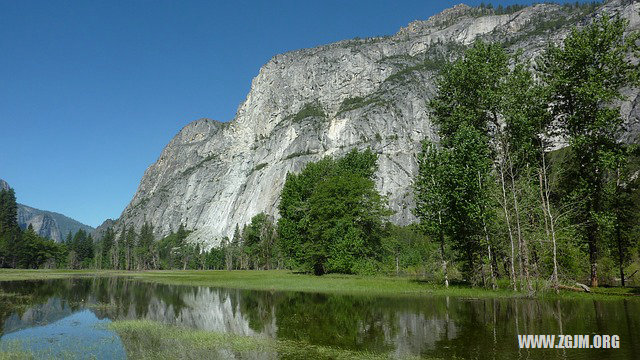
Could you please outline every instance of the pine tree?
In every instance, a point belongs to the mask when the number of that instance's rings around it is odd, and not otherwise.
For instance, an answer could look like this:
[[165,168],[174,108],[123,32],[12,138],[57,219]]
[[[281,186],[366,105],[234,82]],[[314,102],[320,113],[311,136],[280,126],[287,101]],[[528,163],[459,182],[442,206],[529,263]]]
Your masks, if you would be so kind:
[[16,267],[18,259],[17,253],[19,249],[21,238],[21,232],[17,220],[17,204],[14,189],[2,189],[0,192],[0,266],[5,266]]
[[105,234],[101,240],[101,247],[100,245],[101,253],[101,257],[102,265],[101,263],[102,268],[108,269],[111,268],[115,268],[115,263],[113,262],[113,258],[115,237],[115,233],[112,228],[108,228],[105,233]]
[[140,232],[137,250],[138,256],[138,268],[146,270],[151,268],[152,263],[154,256],[154,251],[153,247],[154,243],[153,226],[146,222],[142,227]]
[[135,267],[135,261],[134,250],[136,242],[137,236],[138,236],[133,226],[129,226],[124,237],[125,257],[125,270],[133,270]]

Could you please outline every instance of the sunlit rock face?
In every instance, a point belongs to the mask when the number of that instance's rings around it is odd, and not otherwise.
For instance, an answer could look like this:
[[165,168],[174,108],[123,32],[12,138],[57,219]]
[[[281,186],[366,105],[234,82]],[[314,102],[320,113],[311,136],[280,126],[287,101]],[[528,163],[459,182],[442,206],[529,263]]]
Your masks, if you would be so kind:
[[62,237],[59,230],[56,221],[52,217],[47,214],[39,214],[32,217],[26,222],[26,227],[32,226],[35,232],[42,236],[56,241],[60,241]]
[[9,190],[10,188],[9,184],[5,181],[1,179],[0,180],[0,190]]
[[[223,236],[231,236],[236,225],[245,225],[256,213],[263,212],[276,216],[280,191],[288,172],[298,172],[308,163],[328,155],[339,156],[354,148],[363,149],[370,148],[379,155],[376,183],[379,191],[388,197],[389,206],[395,213],[390,219],[397,224],[406,224],[415,220],[412,214],[412,180],[417,170],[415,155],[424,139],[435,139],[435,130],[430,120],[427,102],[434,94],[436,73],[444,62],[457,56],[476,39],[504,42],[511,50],[522,49],[526,58],[535,58],[549,41],[557,43],[565,37],[571,25],[585,24],[594,14],[587,11],[550,4],[540,4],[506,15],[480,14],[477,9],[459,5],[427,20],[413,22],[393,36],[343,41],[320,47],[289,52],[272,58],[252,81],[251,90],[232,121],[224,123],[202,118],[185,126],[165,148],[156,162],[147,169],[133,198],[114,226],[133,226],[138,230],[146,220],[153,225],[157,236],[163,236],[183,225],[192,232],[191,240],[204,242],[209,246],[217,245]],[[596,10],[596,15],[604,11],[629,18],[632,29],[638,29],[640,4],[632,1],[614,0]],[[629,119],[630,131],[626,138],[637,141],[639,109],[637,89],[630,89],[628,101],[623,104],[623,115]],[[560,29],[548,29],[551,23],[563,25]]]

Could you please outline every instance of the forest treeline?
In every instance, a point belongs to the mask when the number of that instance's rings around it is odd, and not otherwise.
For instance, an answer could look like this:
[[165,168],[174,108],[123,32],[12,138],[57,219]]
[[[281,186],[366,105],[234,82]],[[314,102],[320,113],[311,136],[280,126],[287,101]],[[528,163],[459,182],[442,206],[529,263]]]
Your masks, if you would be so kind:
[[212,248],[187,242],[188,232],[182,227],[163,239],[155,239],[152,226],[146,223],[138,232],[132,227],[109,229],[97,243],[82,230],[58,244],[38,237],[31,228],[21,232],[17,227],[13,189],[0,193],[0,263],[6,267],[58,267],[138,270],[153,269],[291,269],[320,274],[329,273],[419,275],[448,285],[450,281],[495,288],[506,287],[531,292],[542,286],[556,287],[562,283],[587,282],[592,286],[626,284],[640,269],[639,239],[640,201],[640,152],[637,144],[622,141],[626,130],[619,104],[629,89],[639,86],[640,72],[633,59],[640,54],[638,33],[625,34],[627,21],[618,17],[601,16],[583,28],[574,28],[561,45],[550,44],[535,61],[524,58],[522,52],[509,53],[499,44],[476,42],[460,57],[444,66],[439,75],[436,94],[429,102],[432,120],[438,131],[439,142],[424,141],[417,157],[418,173],[413,183],[417,223],[402,227],[390,223],[387,199],[376,190],[377,155],[370,150],[350,152],[340,158],[329,157],[307,164],[300,174],[288,174],[280,197],[278,221],[263,212]]

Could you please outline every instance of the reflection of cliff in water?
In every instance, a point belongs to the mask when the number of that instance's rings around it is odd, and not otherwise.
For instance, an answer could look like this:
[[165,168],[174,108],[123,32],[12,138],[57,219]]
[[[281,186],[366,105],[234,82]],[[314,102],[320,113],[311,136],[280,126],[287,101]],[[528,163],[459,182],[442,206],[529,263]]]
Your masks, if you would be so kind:
[[[264,310],[262,301],[252,306],[252,294],[239,290],[221,289],[202,287],[176,286],[130,281],[114,278],[112,279],[102,279],[109,284],[105,287],[101,281],[95,281],[94,289],[95,300],[101,305],[96,312],[99,316],[108,317],[115,320],[130,319],[145,319],[185,327],[210,331],[224,332],[250,336],[261,335],[275,338],[276,326],[273,306]],[[260,318],[256,320],[252,313],[261,312]]]
[[399,312],[396,316],[396,327],[395,331],[388,330],[385,334],[385,341],[393,345],[395,355],[399,358],[410,355],[425,353],[435,347],[437,342],[443,339],[449,339],[457,337],[457,330],[454,322],[445,318],[435,317],[426,318],[424,314],[419,314],[408,312]]
[[74,312],[67,302],[55,297],[51,297],[43,304],[39,304],[29,307],[23,313],[14,312],[4,319],[4,322],[1,334],[7,334],[30,327],[45,325],[67,317]]
[[[242,308],[242,302],[239,291],[214,289],[199,287],[182,295],[182,306],[176,307],[160,298],[152,297],[150,301],[146,314],[142,317],[146,319],[171,324],[210,331],[223,332],[249,336],[260,335],[275,337],[277,328],[273,314],[273,309],[270,309],[270,322],[262,323],[260,327],[252,327],[248,315]],[[139,318],[138,314],[130,312],[126,317],[130,318]]]

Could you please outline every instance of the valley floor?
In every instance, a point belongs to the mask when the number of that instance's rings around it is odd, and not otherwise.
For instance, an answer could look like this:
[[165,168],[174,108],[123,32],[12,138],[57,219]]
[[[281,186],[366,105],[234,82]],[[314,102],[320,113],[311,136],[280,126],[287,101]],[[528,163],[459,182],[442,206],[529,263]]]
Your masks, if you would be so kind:
[[[503,283],[500,289],[496,290],[465,286],[451,286],[447,288],[440,284],[436,284],[414,277],[362,276],[329,274],[321,277],[282,270],[256,271],[251,270],[241,271],[207,271],[189,270],[145,271],[89,270],[34,270],[0,269],[0,281],[25,280],[37,280],[92,276],[122,276],[140,280],[167,284],[203,286],[272,291],[288,291],[385,296],[450,296],[487,298],[498,297],[526,297],[526,294],[508,289],[508,283]],[[640,287],[617,288],[594,288],[591,293],[562,291],[558,295],[544,285],[539,284],[535,297],[540,298],[583,298],[614,299],[627,298],[640,300]]]

